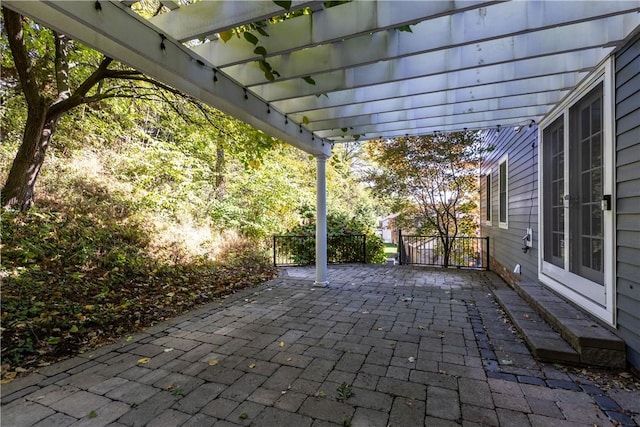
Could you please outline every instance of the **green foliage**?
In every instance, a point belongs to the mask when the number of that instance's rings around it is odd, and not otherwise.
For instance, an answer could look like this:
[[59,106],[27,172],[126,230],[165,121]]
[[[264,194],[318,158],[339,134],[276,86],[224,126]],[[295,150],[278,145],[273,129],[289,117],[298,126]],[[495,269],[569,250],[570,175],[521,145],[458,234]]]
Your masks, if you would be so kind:
[[[365,235],[366,263],[384,263],[386,259],[384,252],[384,245],[379,236],[374,233],[366,222],[366,218],[362,214],[350,218],[343,213],[330,212],[327,216],[327,255],[329,260],[334,259],[361,259],[362,249],[359,239],[347,240],[342,236],[359,235]],[[315,239],[306,239],[294,242],[289,248],[295,263],[305,265],[315,263]],[[307,211],[305,222],[288,231],[286,235],[315,237],[315,216],[313,212]],[[345,241],[352,243],[345,246]]]
[[480,147],[478,135],[474,132],[458,132],[433,136],[411,137],[375,141],[367,145],[366,152],[379,168],[370,172],[367,177],[379,194],[393,196],[395,211],[403,214],[397,220],[398,226],[411,225],[411,230],[427,234],[436,234],[443,238],[448,236],[454,239],[446,239],[449,244],[445,249],[445,264],[456,236],[461,235],[475,236],[478,228],[477,207],[478,166],[486,150]]
[[266,58],[267,53],[266,49],[262,46],[259,46],[254,49],[254,53],[260,55],[264,58]]
[[[246,30],[243,34],[244,38],[250,43],[254,45],[255,45],[259,42],[258,38],[251,33],[247,31]],[[266,49],[265,52],[266,54]]]
[[288,11],[290,10],[292,3],[292,1],[288,0],[274,0],[274,3],[279,6],[283,8]]
[[342,382],[337,388],[338,396],[337,400],[343,402],[350,398],[354,396],[355,394],[352,389],[346,382]]
[[[3,364],[29,368],[65,357],[174,315],[238,287],[248,286],[272,277],[274,272],[265,253],[264,239],[310,221],[315,203],[316,162],[304,153],[222,113],[173,94],[155,91],[145,85],[139,98],[107,99],[70,110],[59,122],[38,180],[37,206],[24,214],[8,211],[2,212],[2,324]],[[367,233],[368,262],[380,262],[377,247],[382,247],[370,231],[376,212],[370,194],[353,178],[352,167],[355,158],[339,148],[327,167],[328,207],[346,223],[353,220],[357,230]],[[3,72],[1,90],[0,178],[4,181],[23,134],[26,110],[3,34],[0,44]],[[35,62],[44,82],[51,78],[52,33],[35,25],[26,29]],[[101,59],[100,54],[77,43],[72,50],[72,84],[82,81]]]
[[75,184],[85,186],[83,204],[66,201],[44,201],[26,213],[2,212],[3,238],[1,274],[3,278],[2,318],[3,376],[7,366],[29,368],[58,359],[118,337],[125,333],[173,316],[235,288],[253,285],[273,277],[274,270],[258,244],[243,239],[229,240],[219,248],[218,261],[175,259],[170,252],[159,252],[152,249],[151,241],[156,232],[152,225],[133,211],[129,203],[88,182]]
[[398,27],[395,29],[401,32],[407,32],[411,33],[413,32],[410,25],[405,25]]

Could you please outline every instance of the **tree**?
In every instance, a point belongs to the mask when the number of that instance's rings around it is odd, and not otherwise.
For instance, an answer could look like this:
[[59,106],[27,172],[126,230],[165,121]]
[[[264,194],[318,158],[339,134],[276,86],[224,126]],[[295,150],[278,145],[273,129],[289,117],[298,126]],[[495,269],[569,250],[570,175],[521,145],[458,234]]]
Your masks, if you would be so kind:
[[397,207],[418,231],[437,235],[442,245],[445,266],[448,266],[451,253],[455,239],[460,235],[474,235],[477,228],[475,218],[479,161],[483,153],[477,132],[456,132],[454,133],[371,141],[365,148],[369,156],[379,168],[371,172],[367,178],[372,184],[377,194],[383,197],[393,195]]
[[9,53],[3,45],[3,84],[8,87],[20,87],[26,103],[27,112],[22,140],[12,164],[0,198],[2,207],[26,210],[33,204],[36,182],[61,117],[80,105],[91,104],[114,98],[125,98],[168,102],[170,106],[175,97],[181,97],[189,103],[200,105],[196,100],[182,95],[176,90],[77,43],[63,35],[45,28],[2,6],[3,28],[6,33]]

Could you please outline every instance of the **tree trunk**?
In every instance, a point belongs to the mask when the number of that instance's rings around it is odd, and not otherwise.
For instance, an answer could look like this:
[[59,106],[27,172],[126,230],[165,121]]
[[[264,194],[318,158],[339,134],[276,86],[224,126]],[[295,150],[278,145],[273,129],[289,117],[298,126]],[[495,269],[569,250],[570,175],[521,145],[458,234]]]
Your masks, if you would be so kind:
[[46,151],[58,121],[59,116],[52,117],[48,113],[48,108],[43,101],[32,108],[29,108],[23,137],[23,141],[18,150],[1,195],[1,203],[3,208],[11,208],[26,211],[31,207],[34,201],[34,190],[36,181],[44,161]]

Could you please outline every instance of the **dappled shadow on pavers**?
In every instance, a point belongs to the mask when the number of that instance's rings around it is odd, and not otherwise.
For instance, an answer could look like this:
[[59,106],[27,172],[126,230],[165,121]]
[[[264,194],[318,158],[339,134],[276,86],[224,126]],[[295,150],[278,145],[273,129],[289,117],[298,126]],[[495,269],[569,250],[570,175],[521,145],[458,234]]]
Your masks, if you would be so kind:
[[330,266],[328,287],[313,287],[315,272],[311,267],[282,269],[280,277],[255,288],[242,291],[150,329],[134,338],[41,369],[32,375],[2,386],[2,425],[22,426],[43,425],[195,425],[316,426],[324,425],[389,426],[448,425],[475,423],[487,425],[604,425],[613,420],[623,425],[635,425],[639,419],[637,383],[627,373],[582,370],[536,362],[496,303],[491,288],[505,286],[490,272],[385,266]]

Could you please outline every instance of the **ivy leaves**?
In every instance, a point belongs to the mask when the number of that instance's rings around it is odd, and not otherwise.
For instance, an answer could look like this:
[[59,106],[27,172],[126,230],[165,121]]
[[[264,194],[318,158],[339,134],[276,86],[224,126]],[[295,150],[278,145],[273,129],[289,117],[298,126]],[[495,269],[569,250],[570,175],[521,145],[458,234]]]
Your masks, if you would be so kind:
[[279,6],[288,11],[290,11],[291,5],[292,5],[292,1],[280,1],[274,0],[274,3]]
[[[256,45],[259,41],[257,37],[251,33],[247,31],[246,30],[243,34],[245,40],[254,45]],[[264,56],[266,56],[266,49],[262,48],[264,50],[265,54]]]
[[268,81],[272,81],[275,80],[275,77],[280,75],[277,71],[273,69],[269,63],[265,60],[261,60],[263,61],[258,61],[258,64],[260,68],[263,72],[265,76],[265,77]]
[[[260,40],[258,36],[267,37],[271,37],[267,31],[268,21],[265,20],[252,23],[239,27],[220,32],[219,37],[225,43],[229,41],[235,34],[254,46],[253,53],[262,57],[262,59],[256,61],[266,80],[271,82],[282,75],[278,71],[274,69],[270,62],[267,60],[268,52],[265,46],[260,45]],[[286,17],[291,10],[292,1],[280,1],[274,0],[274,3],[287,11]],[[301,77],[307,83],[311,85],[316,85],[315,80],[309,76]]]

